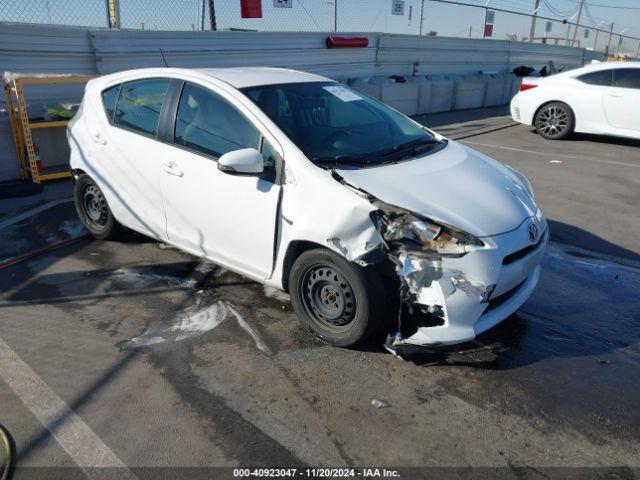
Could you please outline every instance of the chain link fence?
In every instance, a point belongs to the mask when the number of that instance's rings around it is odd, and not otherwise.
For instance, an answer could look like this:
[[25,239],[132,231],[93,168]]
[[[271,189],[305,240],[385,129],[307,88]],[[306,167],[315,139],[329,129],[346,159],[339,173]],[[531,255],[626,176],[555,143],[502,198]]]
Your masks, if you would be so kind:
[[[374,32],[455,37],[486,38],[485,26],[491,17],[491,38],[541,42],[560,45],[570,45],[637,58],[640,53],[640,35],[602,19],[595,18],[585,6],[580,25],[575,24],[577,5],[569,10],[559,10],[551,4],[551,0],[543,0],[536,12],[535,27],[531,29],[534,1],[490,0],[488,9],[484,0],[220,0],[0,0],[0,21],[92,27],[155,30],[222,30],[326,32]],[[242,3],[255,7],[249,14],[258,18],[243,16]]]

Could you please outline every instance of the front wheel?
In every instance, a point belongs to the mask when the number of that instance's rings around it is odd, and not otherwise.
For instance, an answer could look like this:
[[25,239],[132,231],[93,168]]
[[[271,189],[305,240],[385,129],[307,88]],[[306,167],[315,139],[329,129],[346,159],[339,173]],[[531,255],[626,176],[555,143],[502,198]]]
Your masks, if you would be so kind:
[[294,262],[289,278],[291,300],[295,311],[302,325],[309,331],[322,341],[334,346],[345,347],[359,343],[375,332],[381,323],[384,310],[384,292],[381,280],[377,272],[367,269],[348,261],[330,250],[322,249],[315,249],[304,252]]
[[80,219],[85,227],[92,236],[101,240],[107,240],[115,238],[122,232],[123,228],[114,217],[108,205],[103,193],[92,178],[85,174],[81,174],[77,179],[74,186],[74,197],[76,210]]
[[572,110],[567,104],[560,102],[553,102],[542,107],[537,113],[534,120],[534,124],[537,131],[543,138],[553,140],[558,140],[566,138],[573,132],[575,124],[575,118]]

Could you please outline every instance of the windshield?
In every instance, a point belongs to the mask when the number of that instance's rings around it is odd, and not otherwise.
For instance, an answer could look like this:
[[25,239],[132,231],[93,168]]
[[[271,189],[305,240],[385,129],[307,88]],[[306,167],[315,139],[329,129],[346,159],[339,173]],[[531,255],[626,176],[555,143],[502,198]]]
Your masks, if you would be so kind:
[[341,84],[332,82],[304,83],[268,85],[241,89],[245,94],[268,115],[313,162],[319,165],[334,166],[340,168],[351,166],[372,165],[394,162],[413,157],[435,147],[440,143],[423,128],[386,106]]

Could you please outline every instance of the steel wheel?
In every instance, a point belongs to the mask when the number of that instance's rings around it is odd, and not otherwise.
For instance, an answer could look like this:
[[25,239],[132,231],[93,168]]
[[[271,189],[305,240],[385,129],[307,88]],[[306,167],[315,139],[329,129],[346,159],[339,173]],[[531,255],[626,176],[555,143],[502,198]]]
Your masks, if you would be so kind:
[[102,228],[106,227],[109,215],[107,203],[102,193],[96,185],[90,184],[86,184],[82,190],[81,199],[81,207],[88,221],[98,228]]
[[307,268],[303,274],[303,282],[302,302],[309,317],[315,322],[326,328],[333,330],[344,330],[354,320],[356,312],[356,303],[354,291],[345,277],[333,267],[326,265],[312,265]]

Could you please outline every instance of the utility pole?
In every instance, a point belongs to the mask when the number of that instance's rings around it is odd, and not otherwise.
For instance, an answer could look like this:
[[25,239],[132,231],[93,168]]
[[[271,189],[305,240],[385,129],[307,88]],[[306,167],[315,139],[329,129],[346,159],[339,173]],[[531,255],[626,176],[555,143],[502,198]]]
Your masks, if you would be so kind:
[[114,29],[120,28],[120,19],[119,0],[106,0],[107,14],[107,24],[109,28]]
[[423,29],[424,11],[424,4],[425,0],[422,0],[421,4],[420,17],[420,28],[419,33],[421,37],[423,34]]
[[583,8],[585,1],[586,0],[581,0],[581,2],[579,8],[578,14],[574,31],[571,45],[573,46],[575,45],[578,28],[580,21]]
[[530,42],[534,42],[537,17],[537,13],[540,7],[539,5],[540,1],[541,0],[535,0],[534,10],[532,14],[531,25],[529,40]]
[[208,0],[210,17],[210,28],[213,32],[217,30],[216,20],[215,9],[214,0]]
[[599,31],[600,31],[599,28],[596,28],[595,40],[594,41],[593,51],[596,51],[597,47],[597,43]]
[[471,38],[472,36],[472,27],[473,29],[472,25],[470,25],[469,30],[469,34],[468,38]]
[[337,4],[338,0],[334,0],[334,32],[337,32],[338,14],[338,8]]

